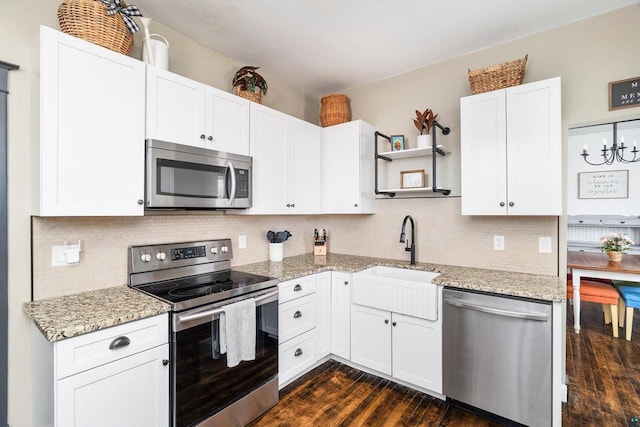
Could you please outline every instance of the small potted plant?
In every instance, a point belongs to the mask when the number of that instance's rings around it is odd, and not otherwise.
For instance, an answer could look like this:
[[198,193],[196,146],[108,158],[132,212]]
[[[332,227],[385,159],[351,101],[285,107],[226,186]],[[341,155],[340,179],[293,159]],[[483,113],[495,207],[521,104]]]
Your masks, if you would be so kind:
[[413,119],[414,124],[420,133],[417,139],[417,148],[428,148],[431,144],[431,137],[430,131],[432,127],[434,122],[438,115],[433,113],[431,109],[427,108],[423,113],[416,109],[416,118]]
[[264,78],[255,71],[260,67],[246,66],[240,69],[235,73],[232,84],[235,89],[237,95],[258,103],[262,103],[262,96],[266,95],[268,87]]
[[610,261],[620,262],[622,258],[622,254],[635,243],[629,238],[629,236],[616,233],[610,233],[600,238],[600,249],[608,255]]

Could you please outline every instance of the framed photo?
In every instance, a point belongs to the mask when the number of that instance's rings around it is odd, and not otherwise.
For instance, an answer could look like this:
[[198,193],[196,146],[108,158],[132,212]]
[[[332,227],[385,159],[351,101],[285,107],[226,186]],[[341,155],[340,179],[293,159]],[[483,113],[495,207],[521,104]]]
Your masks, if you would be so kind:
[[618,81],[610,82],[608,86],[609,90],[609,111],[640,106],[640,98],[638,95],[640,92],[640,77],[637,77]]
[[392,135],[390,138],[390,142],[392,147],[392,151],[399,151],[404,150],[405,146],[404,145],[404,135]]
[[607,199],[628,198],[629,185],[628,178],[629,170],[619,170],[615,171],[603,171],[585,172],[579,173],[578,186],[578,199]]
[[425,170],[409,170],[405,171],[401,171],[401,176],[400,183],[402,189],[415,188],[421,188],[426,186],[426,179]]

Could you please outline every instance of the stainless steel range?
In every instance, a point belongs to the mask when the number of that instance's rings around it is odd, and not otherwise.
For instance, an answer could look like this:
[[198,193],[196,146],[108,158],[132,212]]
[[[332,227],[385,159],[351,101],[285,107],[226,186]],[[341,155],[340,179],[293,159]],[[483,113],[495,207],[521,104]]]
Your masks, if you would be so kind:
[[[229,239],[129,247],[129,285],[134,288],[171,304],[171,374],[170,379],[171,419],[173,427],[196,426],[243,426],[278,402],[278,296],[277,279],[231,270],[232,247]],[[241,361],[238,366],[228,367],[227,355],[220,352],[220,319],[226,305],[253,298],[256,306],[255,360]]]

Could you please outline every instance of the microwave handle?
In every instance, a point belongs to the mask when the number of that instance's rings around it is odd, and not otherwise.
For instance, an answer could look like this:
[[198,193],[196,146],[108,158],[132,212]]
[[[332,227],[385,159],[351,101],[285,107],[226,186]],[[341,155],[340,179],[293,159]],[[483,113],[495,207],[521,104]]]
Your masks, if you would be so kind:
[[231,162],[227,162],[227,167],[230,171],[231,181],[231,187],[228,201],[226,202],[227,206],[229,206],[233,204],[235,200],[236,192],[236,181],[235,168],[234,168],[232,163]]

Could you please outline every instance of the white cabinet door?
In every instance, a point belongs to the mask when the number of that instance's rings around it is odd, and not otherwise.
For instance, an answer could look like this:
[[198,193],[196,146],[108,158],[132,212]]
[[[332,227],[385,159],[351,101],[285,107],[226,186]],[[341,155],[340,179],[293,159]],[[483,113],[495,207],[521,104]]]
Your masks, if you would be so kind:
[[560,77],[467,97],[461,99],[461,158],[462,180],[462,213],[466,215],[560,215],[562,202],[561,170],[562,164]]
[[205,131],[206,137],[204,147],[210,149],[244,155],[249,155],[250,151],[249,144],[249,131],[250,101],[226,92],[210,87],[206,87],[206,122]]
[[393,365],[392,371],[394,377],[438,393],[442,393],[442,350],[441,323],[417,318],[400,314],[392,313],[392,343]]
[[323,153],[324,213],[374,213],[374,173],[373,168],[374,162],[373,155],[374,151],[373,126],[360,120],[323,128],[322,143]]
[[204,147],[206,139],[205,129],[206,85],[173,73],[151,66],[147,66],[147,116],[146,137],[176,143],[193,146]]
[[391,375],[392,371],[391,326],[391,313],[387,311],[369,307],[353,304],[351,308],[351,361],[386,374]]
[[87,216],[142,215],[144,194],[144,146],[145,70],[142,62],[82,40],[41,26],[40,75],[40,139],[33,156],[39,156],[39,178],[35,179],[34,204],[35,214],[43,216]]
[[270,108],[255,104],[251,104],[251,127],[250,152],[253,159],[253,182],[252,207],[249,213],[264,214],[280,213],[286,209],[286,171],[287,153],[286,148],[287,124],[287,116]]
[[316,293],[316,314],[317,318],[316,323],[316,354],[319,359],[331,353],[331,323],[332,319],[331,294],[331,272],[328,271],[317,274]]
[[506,154],[506,120],[505,89],[462,98],[460,103],[461,113],[461,145],[462,197],[461,202],[463,215],[503,215],[507,213]]
[[321,167],[322,163],[321,150],[321,128],[316,125],[294,118],[290,118],[287,139],[288,149],[287,170],[288,174],[287,179],[288,190],[287,197],[287,206],[293,214],[317,214],[321,212]]
[[508,211],[510,215],[562,215],[562,164],[561,97],[560,77],[509,88],[506,93],[508,147],[507,152]]
[[332,318],[331,322],[332,338],[332,353],[338,356],[348,360],[350,359],[350,326],[351,294],[350,288],[351,274],[342,272],[332,272]]
[[129,427],[160,427],[169,425],[169,366],[163,364],[163,360],[168,360],[168,344],[162,345],[64,379],[57,382],[56,414],[58,426],[73,427],[110,427],[114,426]]

